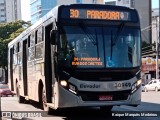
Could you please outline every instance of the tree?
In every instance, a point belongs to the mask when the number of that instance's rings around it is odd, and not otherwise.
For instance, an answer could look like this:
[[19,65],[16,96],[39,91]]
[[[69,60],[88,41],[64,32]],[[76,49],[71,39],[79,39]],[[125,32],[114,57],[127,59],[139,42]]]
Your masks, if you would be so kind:
[[8,43],[14,39],[27,28],[23,26],[28,26],[28,28],[31,24],[27,22],[21,20],[19,21],[7,23],[1,23],[0,26],[0,67],[2,67],[5,71],[5,75],[6,75],[5,77],[7,82],[8,77],[7,79],[8,74],[7,74],[8,72],[8,67],[7,69],[8,61],[7,63],[8,59],[7,58],[8,54],[7,56],[8,50]]

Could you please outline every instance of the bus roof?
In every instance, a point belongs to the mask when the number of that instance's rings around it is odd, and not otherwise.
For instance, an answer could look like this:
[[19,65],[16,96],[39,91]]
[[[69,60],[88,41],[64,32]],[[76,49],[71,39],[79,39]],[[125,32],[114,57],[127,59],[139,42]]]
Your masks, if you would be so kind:
[[33,30],[42,24],[49,19],[52,18],[56,21],[57,21],[58,17],[58,12],[59,8],[69,7],[73,8],[71,7],[86,8],[102,8],[102,9],[107,7],[108,8],[113,8],[111,9],[117,8],[119,10],[135,10],[135,9],[123,6],[106,5],[104,3],[104,5],[102,4],[71,4],[69,5],[59,5],[55,7],[51,10],[45,15],[41,18],[34,24],[28,28],[24,31],[18,36],[8,44],[8,47],[13,45],[16,42],[21,41],[21,39],[31,32]]

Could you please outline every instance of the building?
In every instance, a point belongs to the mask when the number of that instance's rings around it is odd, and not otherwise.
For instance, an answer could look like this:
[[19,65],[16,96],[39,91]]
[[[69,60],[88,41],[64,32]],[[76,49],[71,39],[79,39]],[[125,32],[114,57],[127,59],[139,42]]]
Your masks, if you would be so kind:
[[154,8],[156,9],[152,9],[152,29],[151,27],[152,31],[152,43],[156,43],[155,42],[160,39],[158,37],[159,35],[159,8]]
[[139,14],[140,20],[142,32],[142,41],[144,41],[148,43],[152,43],[152,29],[148,29],[151,25],[151,0],[117,0],[115,4],[115,1],[110,2],[106,2],[105,4],[109,4],[113,5],[116,4],[114,5],[124,6],[137,9],[137,10]]
[[30,4],[31,14],[31,22],[32,24],[36,22],[37,21],[49,11],[53,8],[52,7],[56,5],[56,3],[57,5],[56,0],[30,0]]
[[[156,70],[157,72],[156,65],[156,59],[151,57],[145,57],[147,58],[142,58],[142,66],[141,70],[142,70],[141,74],[143,82],[144,83],[146,84],[151,80],[156,78]],[[160,59],[158,59],[158,64],[160,64]],[[158,69],[159,75],[160,73]],[[160,70],[160,65],[159,68]]]
[[[144,83],[148,83],[151,79],[156,78],[156,70],[157,72],[156,65],[156,59],[151,55],[153,57],[150,57],[142,58],[142,76],[144,77],[142,77],[144,81]],[[153,9],[152,10],[152,21],[151,26],[147,27],[146,26],[146,30],[150,30],[151,28],[152,32],[152,43],[157,43],[155,42],[159,41],[159,8],[155,8]],[[158,72],[160,74],[159,70],[160,68],[160,59],[159,59],[158,58],[158,63],[159,67]],[[160,55],[159,57],[160,58]]]
[[36,22],[37,21],[48,12],[54,7],[57,5],[70,4],[76,4],[74,3],[83,4],[103,4],[104,2],[104,0],[30,0],[31,17],[31,22],[32,24]]
[[21,20],[21,0],[0,0],[0,23],[12,22],[14,21]]

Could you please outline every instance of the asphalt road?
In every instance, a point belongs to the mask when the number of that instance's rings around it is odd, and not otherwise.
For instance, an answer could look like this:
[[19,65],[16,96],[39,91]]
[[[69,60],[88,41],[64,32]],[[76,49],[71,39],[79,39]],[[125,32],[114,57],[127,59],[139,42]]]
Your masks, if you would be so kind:
[[[79,108],[65,109],[57,111],[54,111],[49,115],[41,110],[35,103],[29,104],[19,104],[16,97],[2,97],[1,100],[1,109],[3,113],[7,111],[7,112],[11,112],[12,110],[12,114],[16,111],[20,111],[24,116],[24,118],[20,118],[17,120],[21,119],[38,120],[108,120],[113,119],[113,115],[114,116],[114,120],[139,120],[160,120],[160,116],[157,117],[150,117],[156,115],[157,115],[157,112],[160,115],[160,92],[156,92],[152,91],[147,93],[143,92],[142,95],[142,103],[138,107],[122,106],[118,107],[118,106],[113,107],[112,112],[110,113],[100,111],[100,109],[95,107],[96,108]],[[34,115],[40,115],[40,114],[44,117],[33,117],[25,118],[26,113],[27,115],[31,115],[30,112],[31,112],[34,111]],[[19,114],[19,112],[17,112],[14,114],[15,116]],[[133,114],[129,112],[133,112],[135,114]],[[128,113],[129,117],[126,117]],[[145,117],[141,117],[144,115],[145,115]],[[15,120],[17,119],[12,119]]]

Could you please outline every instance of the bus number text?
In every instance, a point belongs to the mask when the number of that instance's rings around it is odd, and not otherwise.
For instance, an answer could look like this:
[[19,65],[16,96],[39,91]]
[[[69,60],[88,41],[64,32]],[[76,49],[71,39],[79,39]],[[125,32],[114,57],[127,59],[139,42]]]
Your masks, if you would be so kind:
[[129,82],[125,82],[127,83],[115,83],[114,86],[116,88],[122,88],[127,87],[131,87],[131,83]]

